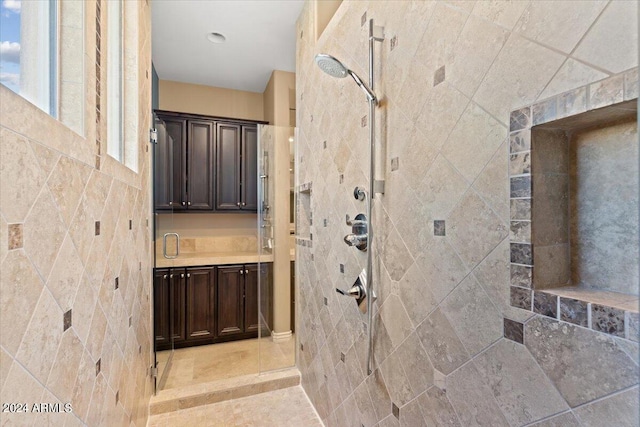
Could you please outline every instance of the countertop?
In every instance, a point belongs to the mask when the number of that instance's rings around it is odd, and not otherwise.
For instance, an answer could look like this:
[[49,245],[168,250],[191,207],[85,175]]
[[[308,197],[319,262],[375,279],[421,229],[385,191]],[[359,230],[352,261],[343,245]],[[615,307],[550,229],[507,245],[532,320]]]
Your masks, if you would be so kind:
[[[248,264],[262,262],[273,262],[273,254],[266,254],[260,255],[255,252],[212,252],[208,253],[204,252],[183,252],[177,258],[171,259],[166,259],[160,254],[157,255],[156,268],[182,267],[201,266],[219,265],[242,264]],[[294,250],[290,250],[290,257],[291,261],[295,261],[295,255]]]

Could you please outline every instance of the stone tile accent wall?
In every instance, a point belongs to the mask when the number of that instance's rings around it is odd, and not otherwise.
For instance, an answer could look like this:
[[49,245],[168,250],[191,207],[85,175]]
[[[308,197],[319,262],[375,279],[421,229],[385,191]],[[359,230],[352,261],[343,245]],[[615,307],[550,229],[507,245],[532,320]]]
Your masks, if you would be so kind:
[[[600,419],[616,407],[620,425],[638,425],[637,397],[638,366],[634,358],[639,346],[627,332],[620,337],[586,327],[582,299],[569,295],[534,296],[532,285],[535,253],[531,250],[531,123],[551,117],[552,110],[530,106],[556,96],[555,114],[571,115],[591,93],[579,89],[622,72],[623,90],[633,94],[637,61],[637,5],[633,2],[495,2],[473,1],[344,1],[318,41],[313,33],[314,5],[308,1],[298,21],[297,71],[298,183],[313,183],[310,213],[322,225],[314,228],[312,246],[297,245],[299,290],[296,328],[302,384],[326,426],[511,425],[574,425]],[[374,373],[366,376],[367,320],[350,299],[339,297],[334,289],[350,286],[366,263],[366,255],[346,246],[341,239],[349,231],[343,217],[365,210],[365,204],[352,198],[354,186],[368,186],[368,129],[361,124],[368,105],[359,88],[348,79],[333,79],[316,68],[313,58],[319,52],[334,55],[366,80],[368,67],[367,30],[363,17],[385,27],[385,41],[376,47],[376,91],[382,103],[376,111],[377,141],[382,144],[385,193],[374,198],[374,284],[377,294],[373,326]],[[567,321],[547,317],[553,312]],[[567,56],[580,51],[580,60]],[[628,322],[637,328],[637,317]]]
[[153,253],[150,226],[150,158],[147,150],[150,97],[150,5],[142,1],[129,4],[125,9],[139,31],[132,45],[138,55],[138,88],[139,116],[134,117],[138,131],[139,173],[135,173],[107,156],[99,156],[107,149],[99,136],[106,126],[104,117],[100,118],[100,83],[96,74],[100,68],[97,26],[104,8],[94,1],[87,1],[84,11],[84,77],[86,92],[78,103],[84,107],[84,135],[80,135],[0,85],[0,394],[2,402],[71,404],[71,413],[2,413],[2,425],[97,425],[146,426],[152,384],[148,374],[153,358],[150,300]]

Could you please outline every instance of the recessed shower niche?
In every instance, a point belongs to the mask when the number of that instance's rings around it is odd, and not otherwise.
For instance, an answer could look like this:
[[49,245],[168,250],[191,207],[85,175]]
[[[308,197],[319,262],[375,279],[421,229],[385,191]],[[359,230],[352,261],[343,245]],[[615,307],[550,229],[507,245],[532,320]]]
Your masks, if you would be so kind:
[[638,340],[639,245],[637,97],[637,75],[635,70],[635,88],[631,78],[621,75],[558,96],[512,113],[510,143],[511,235],[511,305],[618,336]]

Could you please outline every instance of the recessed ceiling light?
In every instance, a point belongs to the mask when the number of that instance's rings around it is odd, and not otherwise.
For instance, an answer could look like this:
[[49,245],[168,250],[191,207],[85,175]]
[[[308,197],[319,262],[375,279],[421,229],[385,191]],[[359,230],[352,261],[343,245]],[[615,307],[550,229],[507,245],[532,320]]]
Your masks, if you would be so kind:
[[207,35],[207,39],[213,43],[223,43],[226,41],[226,37],[223,35],[219,33],[215,32],[212,32]]

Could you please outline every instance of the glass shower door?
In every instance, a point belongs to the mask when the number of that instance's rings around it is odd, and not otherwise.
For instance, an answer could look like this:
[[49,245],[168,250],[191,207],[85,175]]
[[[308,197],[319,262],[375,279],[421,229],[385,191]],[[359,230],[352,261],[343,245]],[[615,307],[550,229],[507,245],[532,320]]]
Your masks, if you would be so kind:
[[174,193],[173,172],[173,158],[174,142],[167,131],[165,123],[154,114],[153,116],[156,133],[156,142],[153,146],[154,231],[154,269],[153,298],[155,369],[155,392],[162,389],[171,365],[174,348],[175,326],[174,311],[174,294],[177,278],[175,276],[173,259],[177,256],[179,248],[179,236],[173,232],[173,197]]
[[295,366],[295,340],[293,334],[293,322],[294,316],[293,303],[294,291],[292,273],[290,197],[292,182],[293,145],[295,128],[260,125],[258,129],[258,239],[259,261],[259,316],[260,322],[259,337],[259,369],[261,373],[268,371]]

